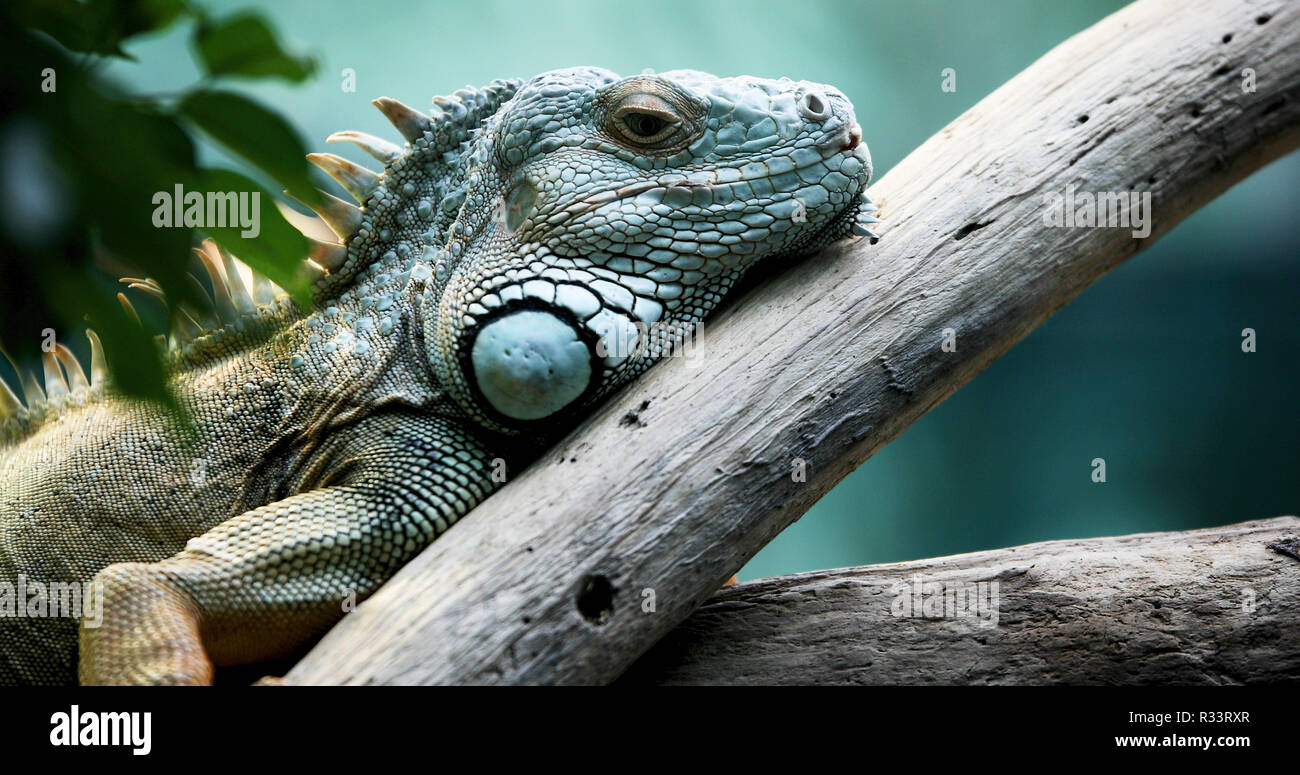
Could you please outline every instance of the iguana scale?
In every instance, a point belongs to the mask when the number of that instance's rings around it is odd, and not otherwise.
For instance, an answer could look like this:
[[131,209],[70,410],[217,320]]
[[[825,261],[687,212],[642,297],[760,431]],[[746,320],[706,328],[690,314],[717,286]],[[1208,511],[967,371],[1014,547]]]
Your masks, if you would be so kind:
[[[313,244],[313,308],[307,312],[210,242],[200,251],[221,321],[209,329],[180,322],[166,357],[168,381],[190,420],[113,391],[93,332],[90,376],[62,344],[44,356],[44,388],[29,376],[22,393],[0,382],[0,578],[11,590],[8,609],[0,596],[0,683],[209,683],[216,666],[257,662],[295,652],[343,616],[343,600],[363,599],[500,485],[494,466],[517,466],[675,345],[758,260],[808,253],[876,221],[864,192],[872,166],[849,100],[832,87],[789,79],[719,78],[692,70],[622,77],[597,68],[573,68],[456,92],[427,114],[386,98],[374,101],[406,140],[404,147],[354,131],[329,138],[357,144],[384,165],[381,174],[328,153],[309,157],[354,196],[360,207],[328,196],[317,212],[340,239]],[[103,622],[92,628],[71,617],[16,616],[14,585],[93,582],[103,593]],[[133,287],[160,294],[152,280],[135,280]]]

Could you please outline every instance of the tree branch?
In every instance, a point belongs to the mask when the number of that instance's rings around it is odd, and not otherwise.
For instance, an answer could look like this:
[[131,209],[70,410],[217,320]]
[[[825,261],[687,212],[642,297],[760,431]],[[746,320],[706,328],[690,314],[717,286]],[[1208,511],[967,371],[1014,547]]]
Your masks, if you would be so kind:
[[[619,682],[669,684],[1230,684],[1295,680],[1300,674],[1300,559],[1269,548],[1300,536],[1300,518],[1283,517],[1203,530],[1049,542],[922,561],[815,572],[760,580],[722,590],[639,660]],[[982,592],[984,607],[970,606],[966,616],[955,617],[957,593]],[[952,595],[945,611],[943,594]]]
[[[879,244],[844,243],[761,284],[708,326],[693,363],[678,359],[659,365],[431,546],[326,636],[287,676],[288,683],[598,683],[611,681],[715,592],[721,583],[840,480],[1096,279],[1246,175],[1300,144],[1300,6],[1277,1],[1141,0],[1062,44],[926,142],[871,189],[886,221]],[[1046,193],[1150,191],[1155,215],[1151,237],[1136,240],[1126,228],[1049,228],[1044,221]],[[1243,92],[1242,68],[1254,68],[1259,88]],[[807,462],[807,482],[791,481],[795,458]],[[956,331],[957,351],[941,349],[944,328]],[[869,113],[899,107],[859,105],[870,129]],[[642,611],[651,594],[655,612]]]

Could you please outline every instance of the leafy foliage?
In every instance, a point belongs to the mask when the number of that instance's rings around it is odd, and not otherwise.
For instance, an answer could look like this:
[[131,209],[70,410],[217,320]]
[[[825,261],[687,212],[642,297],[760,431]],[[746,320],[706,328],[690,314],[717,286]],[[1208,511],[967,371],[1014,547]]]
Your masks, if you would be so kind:
[[197,90],[184,97],[177,107],[179,113],[200,127],[217,141],[255,166],[269,174],[304,201],[310,196],[313,204],[318,196],[309,176],[309,165],[305,158],[306,151],[293,128],[281,117],[247,98],[229,91]]
[[203,22],[195,33],[195,45],[209,73],[214,76],[281,77],[294,82],[304,81],[312,75],[315,65],[310,59],[292,56],[280,48],[271,29],[261,17],[248,12],[218,23]]
[[[0,341],[22,360],[32,361],[45,332],[53,328],[72,347],[87,324],[101,334],[116,387],[131,394],[173,404],[164,383],[159,352],[148,329],[162,330],[179,303],[202,309],[207,303],[185,276],[192,247],[206,234],[307,305],[309,291],[299,269],[308,243],[284,218],[263,186],[244,174],[201,166],[195,155],[196,132],[202,132],[246,162],[253,171],[311,203],[318,194],[310,182],[303,143],[287,120],[250,99],[216,87],[217,80],[230,77],[277,77],[301,83],[315,72],[313,60],[286,52],[265,20],[250,12],[215,20],[188,0],[33,0],[0,9],[0,20],[10,32],[0,58],[8,77],[0,141]],[[131,94],[96,74],[96,65],[105,57],[131,59],[123,47],[133,36],[163,30],[187,18],[193,20],[192,46],[208,76],[181,95]],[[246,238],[233,226],[155,226],[156,195],[179,187],[188,192],[259,192],[260,230]],[[152,276],[167,292],[172,310],[138,305],[148,324],[143,328],[117,304],[112,276]]]

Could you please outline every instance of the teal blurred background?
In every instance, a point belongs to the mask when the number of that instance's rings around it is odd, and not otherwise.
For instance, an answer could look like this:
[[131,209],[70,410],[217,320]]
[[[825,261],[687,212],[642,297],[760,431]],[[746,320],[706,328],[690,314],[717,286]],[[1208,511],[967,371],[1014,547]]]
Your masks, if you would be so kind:
[[[1295,388],[1300,371],[1300,228],[1300,155],[1291,155],[1257,174],[1184,222],[1139,257],[1106,277],[843,482],[745,567],[740,578],[964,552],[1050,539],[1200,527],[1297,512],[1299,413]],[[854,101],[879,176],[945,124],[1060,42],[1125,4],[1117,0],[941,2],[520,2],[436,3],[281,1],[261,7],[286,41],[318,57],[321,74],[306,88],[249,81],[243,90],[289,117],[315,150],[333,130],[355,129],[397,137],[368,100],[384,94],[426,108],[433,96],[462,86],[584,63],[627,73],[692,67],[722,75],[788,76],[835,84]],[[138,92],[183,89],[198,77],[184,26],[127,47],[141,63],[111,63],[106,72]],[[1241,330],[1256,329],[1258,352],[1242,353]],[[957,70],[957,92],[940,91],[940,71]],[[1092,459],[1106,460],[1108,482],[1092,483]],[[208,2],[217,16],[249,4]],[[350,146],[330,149],[364,163],[370,160]],[[345,68],[355,73],[355,93],[342,90]],[[208,146],[206,158],[237,163]]]

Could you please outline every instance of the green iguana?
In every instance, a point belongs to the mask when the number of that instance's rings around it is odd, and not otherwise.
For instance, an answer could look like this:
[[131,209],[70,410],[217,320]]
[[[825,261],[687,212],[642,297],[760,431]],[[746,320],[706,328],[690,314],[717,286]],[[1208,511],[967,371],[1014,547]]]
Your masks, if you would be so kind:
[[[296,652],[344,616],[344,600],[364,598],[499,486],[494,468],[520,465],[606,396],[670,351],[757,260],[808,253],[876,222],[864,193],[872,166],[849,100],[833,87],[789,79],[719,78],[693,70],[622,77],[597,68],[572,68],[438,97],[431,115],[383,97],[374,103],[407,139],[404,147],[355,131],[328,138],[354,143],[384,164],[380,174],[329,153],[309,156],[362,205],[327,197],[318,214],[340,240],[312,246],[314,307],[308,313],[210,242],[199,253],[212,282],[219,321],[207,328],[177,324],[166,357],[168,381],[189,419],[184,426],[162,407],[113,392],[94,333],[89,377],[64,345],[44,355],[44,390],[30,374],[24,382],[25,403],[0,380],[0,589],[0,683],[211,683],[214,666],[254,663]],[[102,597],[102,622],[41,614],[28,603],[40,592],[91,581]],[[163,290],[146,278],[131,285],[158,295]]]

